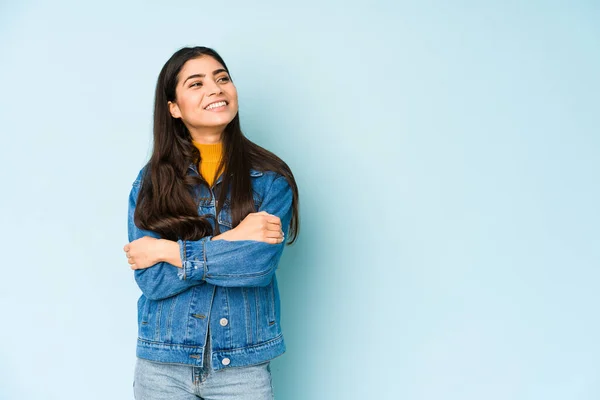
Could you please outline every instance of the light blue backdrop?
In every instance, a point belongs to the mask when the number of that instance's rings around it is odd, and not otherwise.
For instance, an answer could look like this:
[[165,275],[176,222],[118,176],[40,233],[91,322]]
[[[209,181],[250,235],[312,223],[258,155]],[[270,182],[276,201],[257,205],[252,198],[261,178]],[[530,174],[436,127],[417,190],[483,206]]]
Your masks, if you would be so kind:
[[276,152],[290,164],[301,187],[302,229],[298,243],[286,250],[279,273],[288,353],[272,362],[277,399],[546,400],[600,399],[600,326],[598,313],[600,270],[600,77],[600,5],[594,1],[383,2],[309,1],[287,5],[280,2],[118,1],[97,2],[31,1],[0,3],[0,156],[3,266],[0,281],[0,399],[131,399],[136,330],[135,304],[139,293],[121,250],[126,241],[126,204],[131,182],[149,155],[153,90],[160,67],[175,50],[186,45],[208,45],[218,50],[229,65],[241,96],[242,124],[249,138]]

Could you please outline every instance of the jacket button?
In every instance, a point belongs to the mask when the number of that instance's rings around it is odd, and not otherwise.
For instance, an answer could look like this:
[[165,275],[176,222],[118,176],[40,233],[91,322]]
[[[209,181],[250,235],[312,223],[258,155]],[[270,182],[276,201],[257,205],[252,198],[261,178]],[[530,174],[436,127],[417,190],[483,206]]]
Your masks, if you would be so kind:
[[228,366],[230,364],[230,360],[229,358],[225,358],[222,360],[222,364],[225,366]]
[[224,327],[225,326],[229,323],[228,322],[227,318],[221,318],[220,321],[220,325]]

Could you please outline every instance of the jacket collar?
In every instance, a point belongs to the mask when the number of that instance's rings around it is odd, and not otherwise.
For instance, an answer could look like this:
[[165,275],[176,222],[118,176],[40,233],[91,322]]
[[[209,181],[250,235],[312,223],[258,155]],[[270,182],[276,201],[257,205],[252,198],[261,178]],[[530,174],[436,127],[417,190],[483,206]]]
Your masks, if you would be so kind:
[[[264,172],[251,168],[250,171],[250,176],[253,177],[258,177],[263,176]],[[196,173],[196,174],[200,175],[200,174],[196,165],[192,163],[189,167],[188,169],[190,169]],[[222,181],[223,177],[222,173],[217,179],[213,185],[214,186],[218,184]]]

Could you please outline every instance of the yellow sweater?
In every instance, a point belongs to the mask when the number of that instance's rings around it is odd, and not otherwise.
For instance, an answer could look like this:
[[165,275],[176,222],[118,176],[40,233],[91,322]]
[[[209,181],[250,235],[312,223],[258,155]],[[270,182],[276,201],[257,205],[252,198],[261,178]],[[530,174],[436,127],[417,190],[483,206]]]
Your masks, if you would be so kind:
[[204,144],[193,141],[194,146],[200,151],[201,157],[201,161],[199,167],[200,173],[210,186],[212,186],[215,180],[218,178],[217,169],[221,160],[223,149],[222,143],[210,144]]

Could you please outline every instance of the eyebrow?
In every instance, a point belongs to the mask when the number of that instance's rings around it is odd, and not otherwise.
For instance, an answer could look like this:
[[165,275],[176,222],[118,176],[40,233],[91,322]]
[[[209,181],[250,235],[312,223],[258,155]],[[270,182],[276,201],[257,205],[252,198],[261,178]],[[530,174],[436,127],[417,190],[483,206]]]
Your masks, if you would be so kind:
[[[188,76],[182,84],[183,85],[185,85],[185,81],[186,82],[191,79],[198,78],[203,78],[207,75],[203,74],[195,74]],[[213,71],[212,75],[214,76],[218,74],[223,72],[228,73],[224,68],[223,68]]]

